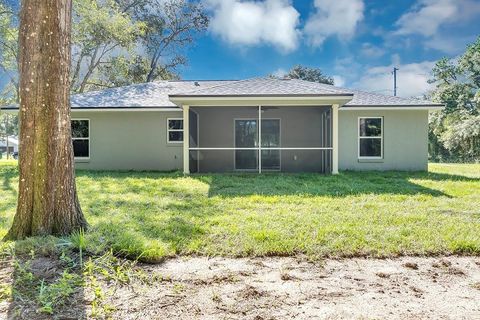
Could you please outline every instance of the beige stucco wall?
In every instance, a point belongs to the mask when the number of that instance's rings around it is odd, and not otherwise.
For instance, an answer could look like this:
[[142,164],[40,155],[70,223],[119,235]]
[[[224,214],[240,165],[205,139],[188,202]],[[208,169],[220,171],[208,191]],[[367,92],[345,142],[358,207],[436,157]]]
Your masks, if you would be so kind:
[[103,170],[156,170],[163,171],[181,169],[183,161],[182,144],[167,144],[167,118],[182,118],[182,112],[146,111],[110,111],[78,112],[72,111],[72,119],[90,119],[90,160],[76,160],[76,168],[80,169]]
[[[90,119],[90,160],[76,161],[76,168],[81,169],[104,170],[155,170],[164,171],[181,169],[183,162],[182,144],[167,144],[167,118],[182,118],[182,112],[169,112],[151,111],[147,112],[131,111],[114,112],[110,111],[80,112],[72,111],[72,119]],[[427,148],[428,111],[421,110],[403,111],[339,111],[339,170],[426,170],[428,157]],[[313,137],[305,140],[303,146],[317,145],[322,142],[315,139],[321,131],[313,126],[306,126],[311,131],[307,136],[302,130],[306,123],[319,119],[315,109],[310,109],[302,115],[290,114],[292,110],[272,110],[264,115],[268,118],[281,118],[281,138],[283,146],[298,146],[300,138]],[[358,120],[359,116],[384,116],[384,160],[358,160]],[[210,118],[212,126],[207,126],[200,130],[200,143],[202,147],[233,146],[233,118],[256,116],[254,112],[240,112],[228,115],[221,113],[209,113],[216,110],[200,112],[200,121]],[[231,167],[234,153],[227,151],[220,158],[220,163],[213,161],[208,165]],[[282,157],[282,165],[286,165],[293,152],[283,152]],[[299,163],[303,160],[303,156],[299,153],[295,161]],[[312,159],[311,154],[306,154],[305,159]],[[287,132],[294,133],[287,136]],[[311,168],[313,172],[318,168]],[[203,167],[204,170],[212,168]]]
[[[381,110],[377,111],[339,111],[339,170],[427,170],[428,156],[428,111],[424,110],[404,110],[390,111]],[[358,118],[363,116],[379,116],[384,117],[384,157],[380,160],[358,160]]]

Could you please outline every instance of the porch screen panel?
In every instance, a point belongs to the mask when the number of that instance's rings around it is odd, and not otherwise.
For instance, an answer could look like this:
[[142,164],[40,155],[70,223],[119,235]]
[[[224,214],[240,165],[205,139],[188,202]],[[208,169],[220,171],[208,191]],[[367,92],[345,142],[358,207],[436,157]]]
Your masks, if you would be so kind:
[[281,168],[282,172],[300,173],[305,172],[314,172],[318,173],[327,174],[331,173],[331,168],[332,150],[282,150],[281,157]]
[[261,152],[261,160],[262,170],[281,170],[281,151],[277,149],[271,149],[269,148],[281,147],[280,140],[280,119],[262,119],[261,142],[263,148]]
[[197,124],[197,136],[191,132],[196,130],[191,124],[190,130],[191,134],[190,157],[191,161],[196,162],[197,170],[190,162],[191,172],[263,172],[274,171],[297,172],[313,172],[330,173],[332,166],[332,141],[331,106],[313,106],[309,107],[289,106],[273,106],[249,107],[240,107],[226,106],[224,107],[191,107],[191,111],[195,111],[195,115],[191,115],[190,122]]
[[190,151],[190,158],[197,163],[197,172],[202,173],[218,173],[233,172],[235,171],[234,162],[234,150],[201,150],[199,151]]
[[[196,112],[190,109],[189,114],[189,146],[192,147],[198,147],[198,124],[198,116]],[[189,165],[191,174],[192,173],[196,173],[199,171],[198,168],[198,160],[197,160],[199,157],[198,152],[200,151],[193,151],[189,153],[190,155],[190,160]]]
[[[255,119],[235,119],[235,148],[256,148],[258,145],[258,121]],[[258,170],[258,150],[240,150],[236,149],[235,152],[235,170]]]

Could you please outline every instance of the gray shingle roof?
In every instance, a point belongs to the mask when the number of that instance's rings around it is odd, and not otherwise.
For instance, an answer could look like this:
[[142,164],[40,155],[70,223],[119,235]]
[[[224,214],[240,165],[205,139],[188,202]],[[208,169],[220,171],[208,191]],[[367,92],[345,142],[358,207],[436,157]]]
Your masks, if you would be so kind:
[[201,97],[224,96],[312,96],[325,96],[340,95],[346,96],[354,94],[350,90],[331,86],[327,86],[314,82],[305,81],[296,79],[257,78],[226,83],[206,88],[200,88],[185,92],[171,94],[170,97]]
[[352,107],[379,106],[442,106],[441,104],[437,104],[430,101],[412,98],[404,98],[373,93],[366,92],[357,90],[351,90],[354,94],[353,99],[344,106]]
[[157,81],[155,82],[145,83],[107,89],[99,91],[94,91],[81,94],[76,94],[71,96],[71,108],[98,108],[121,107],[178,107],[169,100],[169,94],[182,91],[190,90],[223,84],[230,81]]
[[[104,108],[174,108],[178,107],[168,98],[195,96],[207,97],[214,96],[311,96],[340,95],[344,96],[353,95],[353,99],[345,105],[346,107],[407,106],[442,106],[431,102],[415,99],[408,99],[343,88],[329,85],[295,79],[283,80],[272,78],[256,78],[237,81],[233,80],[213,81],[206,80],[192,81],[159,81],[108,89],[80,94],[71,95],[71,103],[72,109]],[[3,109],[19,109],[15,106],[3,107]]]

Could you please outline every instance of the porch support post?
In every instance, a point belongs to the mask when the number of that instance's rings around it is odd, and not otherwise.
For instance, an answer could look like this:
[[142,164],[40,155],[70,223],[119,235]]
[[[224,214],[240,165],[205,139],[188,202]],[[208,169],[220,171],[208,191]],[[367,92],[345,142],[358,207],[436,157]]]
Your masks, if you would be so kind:
[[188,174],[190,173],[189,164],[189,136],[190,138],[189,129],[189,106],[187,105],[183,105],[183,170],[184,174]]
[[338,113],[339,105],[337,104],[333,104],[332,107],[332,161],[332,174],[338,174],[338,151],[339,147],[338,142]]
[[262,139],[261,141],[262,119],[261,114],[262,108],[260,104],[258,107],[258,148],[258,173],[262,173],[261,164],[262,164],[261,147]]

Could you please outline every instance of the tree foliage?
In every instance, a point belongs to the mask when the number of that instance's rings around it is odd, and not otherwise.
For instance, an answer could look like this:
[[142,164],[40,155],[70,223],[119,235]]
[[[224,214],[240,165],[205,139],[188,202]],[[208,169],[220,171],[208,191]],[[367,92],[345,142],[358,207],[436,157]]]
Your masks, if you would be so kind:
[[74,20],[79,22],[74,25],[74,54],[73,91],[81,92],[136,83],[148,82],[160,79],[177,79],[177,67],[187,64],[187,60],[182,51],[193,43],[197,34],[206,30],[209,20],[202,5],[197,1],[174,0],[75,0],[74,7]]
[[17,16],[13,8],[9,6],[2,0],[0,3],[0,68],[3,73],[7,77],[8,81],[0,94],[0,104],[9,104],[17,101],[18,93],[18,74],[17,69],[18,49],[17,38],[18,40]]
[[[193,44],[197,35],[208,27],[209,20],[201,3],[197,1],[177,0],[74,0],[73,5],[72,69],[71,74],[72,85],[71,90],[76,93],[161,79],[178,79],[177,68],[188,63],[183,51]],[[0,101],[3,105],[15,101],[18,96],[18,68],[17,64],[18,10],[2,0],[0,0],[0,70],[11,78],[9,85],[5,87],[2,99],[9,96],[9,101]]]
[[436,84],[436,88],[431,94],[431,100],[447,105],[445,109],[430,116],[429,127],[429,152],[432,159],[439,160],[480,161],[480,36],[474,43],[468,46],[465,52],[457,59],[444,58],[438,61],[433,69],[433,78],[429,81]]
[[290,71],[284,76],[293,79],[298,79],[315,82],[333,85],[334,83],[333,78],[324,74],[321,69],[317,68],[313,68],[301,65],[297,65],[290,69]]
[[140,38],[141,45],[145,51],[145,55],[148,60],[148,71],[144,80],[150,82],[162,76],[170,70],[174,70],[178,66],[186,64],[187,60],[182,53],[185,47],[193,43],[196,34],[203,31],[208,27],[209,19],[200,3],[192,1],[184,0],[123,0],[126,12],[130,12],[133,19],[137,21],[143,21],[146,25],[146,31]]
[[126,14],[120,8],[114,0],[107,0],[100,4],[97,0],[74,0],[73,20],[74,24],[73,31],[73,52],[74,68],[72,76],[72,88],[74,92],[82,92],[99,87],[108,86],[102,78],[100,71],[102,65],[109,64],[115,55],[125,54],[132,50],[138,37],[144,33],[145,25],[143,22],[134,21]]

